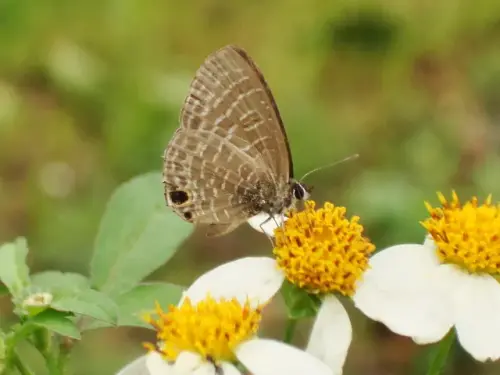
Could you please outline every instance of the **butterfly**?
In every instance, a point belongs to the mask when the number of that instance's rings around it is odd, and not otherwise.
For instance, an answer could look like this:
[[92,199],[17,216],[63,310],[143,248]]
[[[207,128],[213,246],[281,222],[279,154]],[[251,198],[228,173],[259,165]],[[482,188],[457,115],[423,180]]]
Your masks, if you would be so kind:
[[196,73],[180,113],[180,126],[173,135],[164,152],[163,175],[164,191],[167,204],[182,218],[191,223],[208,225],[207,236],[219,236],[230,232],[249,219],[261,213],[269,215],[269,220],[294,206],[297,201],[306,199],[309,195],[311,188],[294,179],[292,157],[285,129],[275,101],[262,73],[247,53],[241,48],[230,45],[220,49],[208,56]]

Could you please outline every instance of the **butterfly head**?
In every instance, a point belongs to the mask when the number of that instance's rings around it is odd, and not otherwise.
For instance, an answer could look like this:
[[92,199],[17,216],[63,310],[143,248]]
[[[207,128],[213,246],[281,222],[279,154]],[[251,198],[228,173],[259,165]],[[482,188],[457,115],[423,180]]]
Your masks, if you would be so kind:
[[292,185],[293,197],[297,200],[307,200],[309,197],[313,188],[313,186],[307,185],[301,182],[295,181]]

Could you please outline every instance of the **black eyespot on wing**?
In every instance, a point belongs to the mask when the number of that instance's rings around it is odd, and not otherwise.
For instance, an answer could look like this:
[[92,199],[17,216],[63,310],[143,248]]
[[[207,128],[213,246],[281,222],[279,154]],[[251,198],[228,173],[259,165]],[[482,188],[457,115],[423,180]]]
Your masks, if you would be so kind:
[[188,211],[183,213],[185,219],[189,221],[190,220],[191,220],[193,215],[192,214],[192,213]]
[[180,205],[186,203],[189,199],[189,195],[184,191],[179,190],[177,191],[173,191],[169,193],[170,200],[171,200],[173,204],[178,205]]

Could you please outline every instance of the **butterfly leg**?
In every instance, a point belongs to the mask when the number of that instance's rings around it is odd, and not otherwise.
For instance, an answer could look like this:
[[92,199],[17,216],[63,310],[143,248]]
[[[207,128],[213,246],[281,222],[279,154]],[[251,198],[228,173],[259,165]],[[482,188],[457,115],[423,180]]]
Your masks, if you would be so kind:
[[284,227],[285,219],[283,215],[280,223],[278,223],[277,224],[276,219],[274,219],[277,226],[277,227],[281,227],[280,228],[283,234],[284,232]]
[[[272,216],[274,215],[269,215],[269,217],[259,225],[262,231],[271,242],[271,245],[274,247],[275,244],[274,243],[273,237],[266,232],[264,228],[264,225],[270,221],[271,219],[275,220],[276,219]],[[275,222],[277,225],[276,221]]]
[[272,218],[277,228],[279,227],[283,232],[284,228],[284,221],[283,218],[279,224],[278,222],[274,216],[272,216]]

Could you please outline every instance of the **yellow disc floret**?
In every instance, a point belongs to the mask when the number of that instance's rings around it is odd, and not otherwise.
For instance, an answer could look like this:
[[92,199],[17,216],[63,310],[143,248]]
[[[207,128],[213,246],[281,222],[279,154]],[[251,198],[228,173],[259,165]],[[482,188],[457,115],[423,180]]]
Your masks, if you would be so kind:
[[157,346],[147,345],[147,348],[156,350],[162,354],[166,360],[175,361],[180,352],[187,351],[198,354],[205,359],[217,363],[221,361],[231,361],[235,359],[234,350],[239,344],[251,338],[256,334],[261,318],[261,307],[252,308],[248,301],[242,305],[235,299],[228,300],[224,299],[216,300],[209,296],[194,306],[187,297],[179,307],[171,306],[164,312],[161,307],[157,305],[155,314],[146,316],[146,321],[157,330]]
[[438,196],[442,207],[435,208],[426,202],[426,206],[431,216],[421,223],[432,238],[436,246],[437,255],[443,263],[451,263],[456,264],[470,272],[498,274],[500,270],[500,208],[499,204],[492,204],[491,195],[481,205],[476,197],[462,204],[454,191],[450,202],[439,192]]
[[276,245],[274,251],[278,265],[283,271],[290,282],[312,293],[327,293],[338,292],[349,296],[354,293],[356,282],[367,268],[369,256],[376,248],[363,234],[363,227],[358,222],[360,217],[354,216],[350,220],[345,217],[346,209],[342,207],[336,207],[330,203],[325,203],[323,208],[316,210],[314,201],[306,201],[304,210],[300,212],[293,210],[289,213],[289,218],[284,224],[283,228],[279,228],[275,231]]

